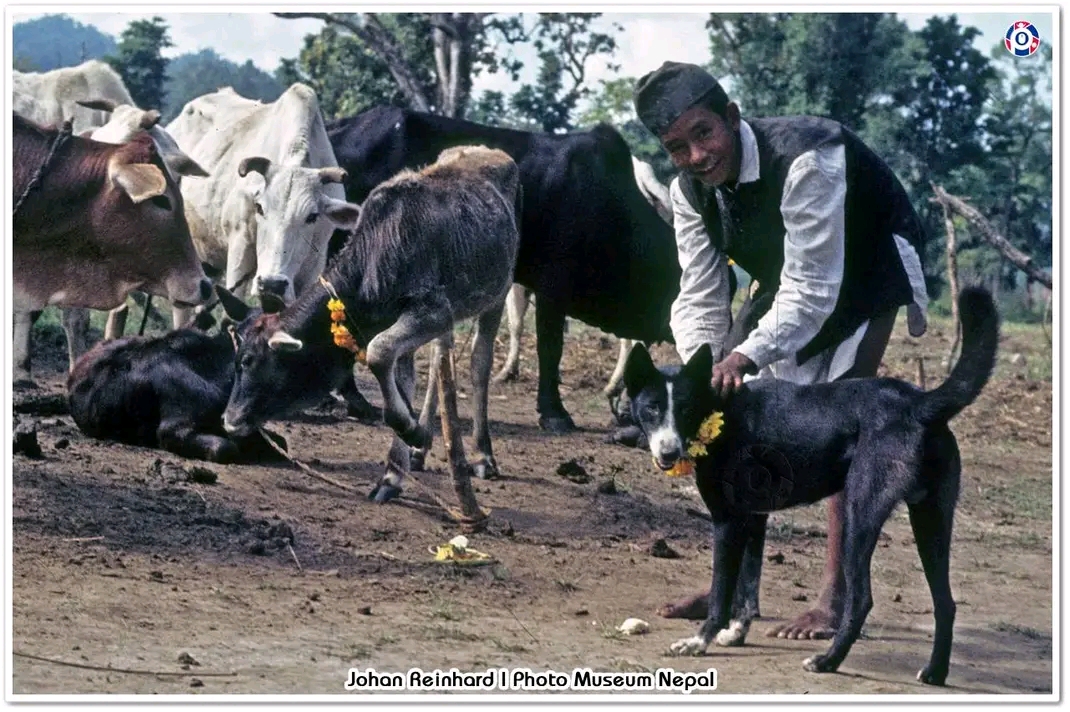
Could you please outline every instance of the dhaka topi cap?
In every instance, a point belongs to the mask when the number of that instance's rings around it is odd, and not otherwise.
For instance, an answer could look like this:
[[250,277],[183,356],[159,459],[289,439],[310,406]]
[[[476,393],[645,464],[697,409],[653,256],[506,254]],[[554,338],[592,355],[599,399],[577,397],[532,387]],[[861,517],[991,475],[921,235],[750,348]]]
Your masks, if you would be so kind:
[[637,115],[641,122],[657,137],[666,133],[674,121],[690,108],[705,99],[708,106],[717,113],[723,115],[728,103],[727,95],[719,83],[709,72],[697,65],[685,63],[665,62],[660,68],[641,77],[636,86],[634,100]]

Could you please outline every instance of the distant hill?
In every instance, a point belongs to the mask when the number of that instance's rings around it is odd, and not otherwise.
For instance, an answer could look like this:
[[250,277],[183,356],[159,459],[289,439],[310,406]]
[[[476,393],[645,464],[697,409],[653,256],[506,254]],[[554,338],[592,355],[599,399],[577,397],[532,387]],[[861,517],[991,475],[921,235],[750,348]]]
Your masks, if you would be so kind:
[[162,110],[164,122],[168,122],[177,115],[188,101],[199,96],[213,92],[224,86],[230,86],[242,96],[263,101],[273,101],[279,97],[284,89],[273,76],[259,69],[249,61],[241,65],[221,57],[210,48],[196,53],[181,55],[172,59],[167,66],[167,79],[164,86],[166,99]]
[[12,50],[15,69],[22,71],[48,71],[57,68],[76,65],[88,59],[97,59],[116,52],[116,40],[92,26],[81,24],[64,14],[46,16],[15,24],[12,29]]

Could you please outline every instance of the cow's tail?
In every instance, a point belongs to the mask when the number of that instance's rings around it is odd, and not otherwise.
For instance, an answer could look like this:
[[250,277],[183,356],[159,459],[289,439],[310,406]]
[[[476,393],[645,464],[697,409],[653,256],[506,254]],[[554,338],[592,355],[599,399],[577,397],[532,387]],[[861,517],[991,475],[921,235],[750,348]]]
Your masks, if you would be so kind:
[[959,311],[962,324],[963,341],[960,357],[947,380],[936,389],[922,394],[915,409],[915,415],[922,423],[947,422],[975,400],[987,382],[995,366],[999,335],[999,317],[991,294],[981,287],[969,287],[962,292],[959,298]]

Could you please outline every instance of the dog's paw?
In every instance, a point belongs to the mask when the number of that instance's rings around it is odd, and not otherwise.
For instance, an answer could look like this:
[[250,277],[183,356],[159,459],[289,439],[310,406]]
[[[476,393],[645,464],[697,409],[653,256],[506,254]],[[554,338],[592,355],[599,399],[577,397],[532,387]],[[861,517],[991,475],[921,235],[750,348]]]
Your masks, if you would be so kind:
[[701,636],[693,636],[693,637],[680,640],[670,646],[670,654],[676,656],[698,656],[704,654],[708,645],[708,641],[704,640]]
[[717,634],[714,641],[718,646],[725,647],[741,647],[744,643],[750,626],[749,621],[744,621],[732,620],[727,628],[720,630]]
[[839,664],[833,664],[829,659],[827,655],[815,655],[808,658],[803,661],[803,666],[805,670],[816,673],[835,672]]

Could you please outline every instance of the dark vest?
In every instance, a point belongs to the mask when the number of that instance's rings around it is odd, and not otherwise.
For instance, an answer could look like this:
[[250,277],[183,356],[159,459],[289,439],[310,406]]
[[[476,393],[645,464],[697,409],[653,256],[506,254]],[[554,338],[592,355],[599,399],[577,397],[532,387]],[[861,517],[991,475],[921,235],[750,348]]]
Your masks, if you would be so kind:
[[912,290],[893,237],[893,232],[911,242],[921,259],[925,232],[904,188],[889,167],[852,132],[833,120],[813,117],[781,117],[747,120],[757,141],[760,177],[757,182],[738,184],[735,191],[722,190],[722,199],[730,214],[722,215],[716,190],[685,174],[680,175],[680,188],[685,197],[702,217],[712,242],[759,283],[759,294],[778,290],[784,259],[785,230],[780,205],[788,170],[797,157],[818,147],[844,144],[846,161],[845,246],[844,274],[836,307],[815,337],[796,354],[799,364],[850,336],[864,321],[913,301]]

